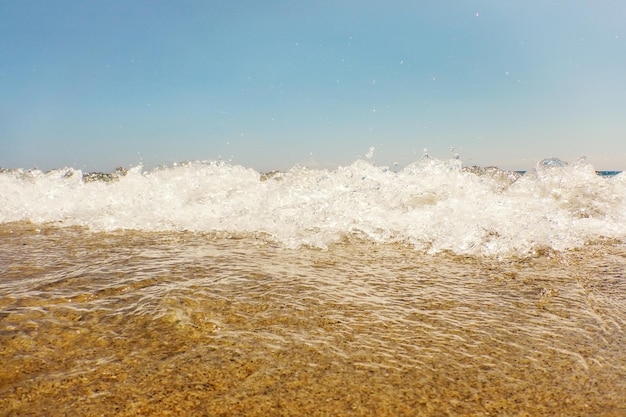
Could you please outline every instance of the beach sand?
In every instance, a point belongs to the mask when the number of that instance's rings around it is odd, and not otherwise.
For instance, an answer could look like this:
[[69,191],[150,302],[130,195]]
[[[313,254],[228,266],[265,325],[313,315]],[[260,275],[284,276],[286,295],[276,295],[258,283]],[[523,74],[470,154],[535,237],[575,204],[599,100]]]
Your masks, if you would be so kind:
[[584,416],[626,416],[626,250],[623,244],[600,241],[567,253],[545,251],[527,259],[427,255],[408,246],[346,239],[324,250],[308,248],[288,249],[257,237],[196,234],[181,232],[156,233],[136,232],[95,233],[81,228],[42,227],[24,223],[0,224],[0,416],[70,415],[75,416],[234,416],[306,415],[311,416]]

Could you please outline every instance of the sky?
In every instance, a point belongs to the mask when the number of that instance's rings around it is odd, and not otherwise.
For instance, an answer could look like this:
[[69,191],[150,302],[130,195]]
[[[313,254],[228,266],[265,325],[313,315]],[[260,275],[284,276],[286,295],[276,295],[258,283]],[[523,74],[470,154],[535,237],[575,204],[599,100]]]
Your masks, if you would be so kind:
[[288,169],[294,166],[331,168],[367,158],[379,166],[403,166],[420,159],[425,152],[438,159],[459,158],[465,165],[496,166],[506,169],[531,169],[540,159],[554,157],[571,162],[583,156],[598,170],[626,170],[626,1],[538,0],[347,1],[211,0],[206,1],[116,0],[0,0],[0,167],[48,169],[70,167],[91,171],[106,171],[141,164],[148,167],[198,160],[222,160],[263,171]]

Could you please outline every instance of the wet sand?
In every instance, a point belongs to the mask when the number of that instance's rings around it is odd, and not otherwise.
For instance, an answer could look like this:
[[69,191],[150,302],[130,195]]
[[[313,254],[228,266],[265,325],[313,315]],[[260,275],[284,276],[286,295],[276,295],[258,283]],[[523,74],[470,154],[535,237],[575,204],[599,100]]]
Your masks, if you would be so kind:
[[0,416],[61,415],[101,416],[168,415],[210,416],[255,415],[370,416],[518,415],[567,416],[626,416],[626,249],[617,242],[599,242],[569,253],[544,252],[531,259],[495,259],[423,254],[403,245],[379,245],[358,240],[339,243],[326,250],[284,248],[259,238],[178,233],[94,233],[78,228],[45,228],[28,224],[0,224]]

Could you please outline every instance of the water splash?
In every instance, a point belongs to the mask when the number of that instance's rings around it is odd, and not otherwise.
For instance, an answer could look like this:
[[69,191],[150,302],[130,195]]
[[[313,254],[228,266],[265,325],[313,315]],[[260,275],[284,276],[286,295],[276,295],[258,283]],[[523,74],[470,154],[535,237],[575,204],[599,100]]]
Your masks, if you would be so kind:
[[346,238],[368,239],[374,242],[400,242],[427,252],[451,251],[460,254],[526,256],[544,248],[563,250],[580,246],[597,239],[626,240],[626,178],[623,173],[610,178],[598,177],[593,167],[584,160],[568,164],[553,157],[539,162],[534,170],[523,175],[493,167],[465,167],[459,159],[439,160],[426,155],[397,172],[362,159],[333,171],[295,167],[286,172],[259,173],[251,169],[222,162],[188,162],[146,171],[140,166],[110,174],[85,174],[70,167],[43,173],[37,170],[6,170],[0,173],[0,223],[21,221],[86,226],[94,230],[136,229],[149,231],[182,230],[206,233],[244,234],[258,236],[292,247],[306,245],[322,248]]

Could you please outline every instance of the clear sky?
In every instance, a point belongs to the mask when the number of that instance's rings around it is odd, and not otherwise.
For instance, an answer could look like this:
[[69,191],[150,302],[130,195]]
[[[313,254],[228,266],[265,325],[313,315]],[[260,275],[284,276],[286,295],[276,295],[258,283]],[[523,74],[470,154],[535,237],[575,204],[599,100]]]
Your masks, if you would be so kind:
[[531,169],[539,159],[554,156],[571,162],[584,154],[597,169],[626,169],[626,2],[622,0],[582,0],[332,1],[227,0],[199,1],[120,0],[0,0],[0,167],[49,169],[70,166],[82,169],[106,171],[143,162],[146,167],[189,160],[223,159],[262,171],[299,165],[326,167],[349,164],[375,147],[373,161],[378,165],[407,164],[420,158],[425,148],[433,156],[444,160],[457,153],[466,165],[495,165],[509,169]]

